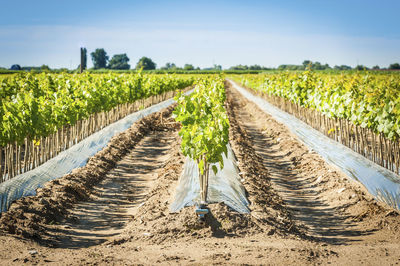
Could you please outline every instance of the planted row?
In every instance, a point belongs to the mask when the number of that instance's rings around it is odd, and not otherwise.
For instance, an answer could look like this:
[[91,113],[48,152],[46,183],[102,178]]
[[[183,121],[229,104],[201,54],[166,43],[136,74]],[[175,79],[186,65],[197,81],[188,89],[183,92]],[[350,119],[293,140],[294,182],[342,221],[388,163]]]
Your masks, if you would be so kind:
[[50,74],[46,73],[38,74],[29,73],[4,77],[0,81],[0,146],[4,146],[8,143],[16,142],[21,143],[27,138],[32,140],[47,136],[55,132],[60,128],[66,125],[74,125],[77,121],[88,118],[90,115],[101,112],[106,112],[121,104],[130,103],[169,91],[182,89],[193,84],[194,76],[174,75],[118,74],[111,73],[107,74]]
[[319,73],[311,71],[307,71],[300,73],[281,72],[276,74],[235,76],[233,79],[254,90],[283,98],[302,107],[316,110],[332,118],[339,118],[348,120],[355,124],[365,128],[369,128],[378,133],[383,133],[388,139],[398,139],[400,135],[400,75],[396,73],[375,74],[370,72],[342,73],[335,74]]

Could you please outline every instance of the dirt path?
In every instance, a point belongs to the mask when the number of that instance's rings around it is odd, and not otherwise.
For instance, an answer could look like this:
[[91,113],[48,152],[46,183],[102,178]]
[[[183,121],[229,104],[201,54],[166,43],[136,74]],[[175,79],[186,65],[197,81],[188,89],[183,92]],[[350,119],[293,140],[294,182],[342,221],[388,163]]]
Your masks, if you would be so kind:
[[134,216],[137,208],[145,199],[158,175],[158,171],[169,158],[169,151],[173,142],[177,140],[177,132],[165,131],[152,132],[141,140],[131,152],[115,165],[115,168],[108,172],[106,176],[102,182],[94,187],[90,200],[77,203],[71,211],[70,209],[69,219],[63,222],[62,228],[56,227],[51,237],[55,239],[57,246],[65,248],[78,248],[87,247],[100,244],[121,233],[129,220]]

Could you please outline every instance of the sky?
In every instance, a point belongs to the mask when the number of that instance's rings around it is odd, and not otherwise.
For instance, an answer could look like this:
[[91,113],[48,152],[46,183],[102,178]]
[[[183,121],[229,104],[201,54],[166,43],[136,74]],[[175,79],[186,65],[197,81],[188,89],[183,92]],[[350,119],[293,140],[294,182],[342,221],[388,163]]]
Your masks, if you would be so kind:
[[282,64],[300,64],[305,60],[318,61],[332,66],[344,64],[354,66],[360,64],[370,67],[377,65],[385,67],[392,63],[400,62],[400,24],[399,20],[400,0],[304,0],[224,1],[220,0],[184,1],[166,0],[162,1],[110,0],[27,1],[0,0],[1,11],[0,22],[0,67],[8,68],[13,64],[24,66],[38,66],[45,64],[53,68],[75,68],[80,64],[79,47],[86,47],[88,51],[88,66],[93,67],[90,55],[96,48],[104,48],[110,58],[115,54],[127,53],[132,68],[143,55],[149,57],[160,67],[169,62],[182,66],[187,63],[204,68],[218,64],[225,68],[238,64],[249,65],[257,64],[268,67],[276,67]]

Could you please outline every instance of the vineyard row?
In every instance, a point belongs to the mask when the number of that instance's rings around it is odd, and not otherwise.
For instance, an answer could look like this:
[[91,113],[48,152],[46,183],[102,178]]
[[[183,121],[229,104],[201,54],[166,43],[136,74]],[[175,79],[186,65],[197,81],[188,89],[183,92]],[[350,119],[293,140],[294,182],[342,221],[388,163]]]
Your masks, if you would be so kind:
[[35,168],[58,155],[61,152],[67,149],[94,133],[132,113],[148,107],[175,96],[176,90],[170,90],[158,95],[153,95],[145,99],[137,99],[137,101],[120,104],[108,111],[103,111],[91,114],[87,118],[78,120],[72,125],[68,124],[64,125],[48,135],[33,139],[26,137],[22,143],[15,141],[8,143],[4,146],[0,146],[0,183],[10,179],[18,175],[31,170]]
[[318,111],[313,109],[303,107],[284,98],[259,91],[244,86],[248,91],[261,97],[275,106],[301,120],[315,129],[334,140],[346,146],[372,161],[400,175],[400,144],[398,139],[389,139],[381,132],[375,133],[372,128],[364,127],[357,125],[346,119],[338,118],[333,118]]

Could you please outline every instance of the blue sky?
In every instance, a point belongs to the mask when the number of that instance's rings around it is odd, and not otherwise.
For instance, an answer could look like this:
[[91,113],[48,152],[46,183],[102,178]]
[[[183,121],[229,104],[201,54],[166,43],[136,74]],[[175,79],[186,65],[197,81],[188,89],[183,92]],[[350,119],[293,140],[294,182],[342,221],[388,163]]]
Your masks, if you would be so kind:
[[[46,64],[53,68],[67,67],[74,68],[79,64],[79,47],[85,46],[89,53],[98,48],[104,48],[110,57],[114,54],[126,53],[131,60],[131,65],[135,65],[140,57],[148,56],[160,66],[170,61],[180,66],[189,63],[204,68],[220,63],[224,68],[239,64],[256,64],[273,67],[283,64],[300,64],[306,59],[332,65],[343,64],[354,66],[358,64],[387,66],[392,63],[400,61],[400,24],[398,19],[400,7],[400,1],[390,0],[347,0],[311,0],[285,1],[281,0],[249,1],[117,1],[77,1],[73,0],[65,1],[7,1],[1,0],[2,14],[0,18],[0,66],[9,67],[15,63],[26,66]],[[93,66],[89,57],[89,67]]]

